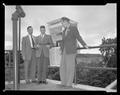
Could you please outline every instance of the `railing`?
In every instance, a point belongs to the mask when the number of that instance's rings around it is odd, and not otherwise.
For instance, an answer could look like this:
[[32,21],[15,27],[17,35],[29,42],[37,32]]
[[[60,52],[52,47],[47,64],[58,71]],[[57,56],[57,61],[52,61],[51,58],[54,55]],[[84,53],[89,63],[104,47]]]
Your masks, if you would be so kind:
[[[82,66],[81,68],[87,69],[100,70],[117,70],[117,68],[103,67],[94,67]],[[11,51],[9,50],[5,50],[6,53],[7,51],[9,55],[9,59],[8,66],[5,68],[14,68],[14,65],[11,65]],[[116,86],[117,82],[117,80],[115,80],[115,81],[111,83],[111,84],[104,88],[106,89],[110,91],[111,91],[114,86]],[[115,47],[118,45],[114,44],[110,44],[112,45],[105,45],[99,46],[89,47],[89,49],[97,48],[106,47]],[[76,78],[77,80],[76,71],[75,73],[75,85],[76,83]],[[84,48],[77,48],[78,50],[81,49],[86,49]],[[9,72],[10,74],[12,73],[10,72]],[[6,60],[6,59],[5,58],[5,60]]]
[[[107,45],[95,46],[90,46],[89,49],[97,48],[108,47],[116,47],[118,45],[116,44],[105,44]],[[82,48],[84,47],[80,48],[82,47],[79,48],[76,49],[85,49],[87,48]]]
[[[81,68],[87,69],[100,70],[112,70],[116,71],[117,69],[118,68],[106,67],[91,67],[85,66],[81,66]],[[88,48],[90,49],[98,48],[107,47],[116,47],[118,45],[116,44],[108,44],[106,45],[96,46],[92,46]],[[110,91],[112,91],[112,87],[113,89],[117,84],[117,78],[116,80],[112,82],[112,83],[105,87],[105,90]],[[76,82],[77,77],[76,74],[76,70],[75,72],[75,84]],[[77,50],[82,49],[87,49],[85,48],[81,47],[83,48],[79,47],[81,48],[77,48]],[[76,63],[77,65],[77,60]],[[115,90],[115,92],[116,92],[116,91]]]

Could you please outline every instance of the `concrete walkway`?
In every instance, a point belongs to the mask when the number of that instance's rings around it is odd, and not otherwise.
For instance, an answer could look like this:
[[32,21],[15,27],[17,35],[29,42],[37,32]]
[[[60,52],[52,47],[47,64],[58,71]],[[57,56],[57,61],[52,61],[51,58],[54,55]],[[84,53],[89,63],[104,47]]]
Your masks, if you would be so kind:
[[[60,84],[62,82],[59,81],[47,79],[48,84],[44,85],[46,84],[39,84],[35,83],[25,84],[25,80],[21,80],[20,82],[20,86],[19,90],[22,91],[30,91],[28,90],[37,91],[102,91],[113,92],[117,92],[117,90],[110,89],[106,89],[104,88],[91,86],[82,84],[78,84],[74,85],[73,83],[73,88],[61,87]],[[5,83],[5,90],[14,90],[13,87],[13,82],[10,83],[6,82]]]
[[[31,90],[42,91],[46,90],[51,91],[65,91],[76,90],[74,91],[78,90],[76,91],[80,90],[79,91],[82,89],[76,88],[73,84],[73,88],[61,87],[60,85],[60,81],[52,80],[47,79],[48,83],[49,84],[44,85],[46,84],[39,84],[35,83],[25,84],[25,83],[23,80],[22,83],[20,85],[20,89],[18,90]],[[7,84],[6,86],[6,90],[13,90],[13,84],[11,83],[12,84]]]

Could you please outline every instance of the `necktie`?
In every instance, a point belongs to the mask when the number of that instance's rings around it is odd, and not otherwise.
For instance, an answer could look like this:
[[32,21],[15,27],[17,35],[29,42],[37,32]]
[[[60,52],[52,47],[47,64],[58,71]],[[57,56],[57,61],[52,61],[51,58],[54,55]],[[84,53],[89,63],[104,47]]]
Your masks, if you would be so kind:
[[32,43],[33,49],[34,47],[34,41],[32,36],[31,34]]

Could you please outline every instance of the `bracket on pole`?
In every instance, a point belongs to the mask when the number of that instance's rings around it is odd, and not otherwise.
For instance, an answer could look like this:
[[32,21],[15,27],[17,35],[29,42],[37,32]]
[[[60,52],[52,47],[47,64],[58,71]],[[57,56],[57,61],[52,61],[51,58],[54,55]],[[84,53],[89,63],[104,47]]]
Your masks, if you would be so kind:
[[12,20],[18,20],[19,17],[25,17],[25,13],[21,7],[22,6],[18,5],[16,6],[16,10],[12,15]]

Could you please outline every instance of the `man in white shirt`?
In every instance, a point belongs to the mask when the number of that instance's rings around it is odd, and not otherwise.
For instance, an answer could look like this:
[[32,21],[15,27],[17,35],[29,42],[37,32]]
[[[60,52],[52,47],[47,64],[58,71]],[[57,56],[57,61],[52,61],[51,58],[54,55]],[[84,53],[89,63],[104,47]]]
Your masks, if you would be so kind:
[[28,35],[22,38],[22,53],[24,62],[25,76],[26,83],[30,83],[30,79],[32,79],[33,83],[35,81],[36,67],[36,57],[35,52],[36,54],[35,50],[36,52],[35,45],[35,37],[31,34],[33,34],[33,30],[32,26],[28,26],[27,29]]

